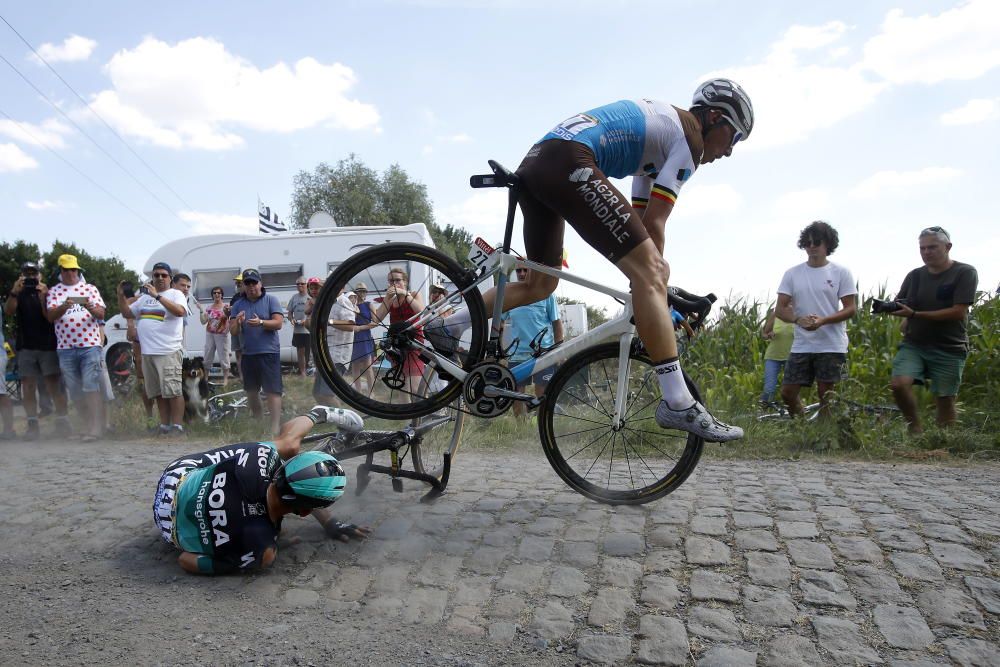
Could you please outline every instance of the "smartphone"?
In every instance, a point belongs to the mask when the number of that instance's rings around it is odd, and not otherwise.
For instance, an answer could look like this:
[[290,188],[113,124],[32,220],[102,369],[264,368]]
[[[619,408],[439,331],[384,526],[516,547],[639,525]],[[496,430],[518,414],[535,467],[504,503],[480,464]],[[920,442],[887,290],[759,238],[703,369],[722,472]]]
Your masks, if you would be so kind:
[[72,303],[78,305],[85,305],[88,301],[88,297],[82,296],[67,296],[67,302]]

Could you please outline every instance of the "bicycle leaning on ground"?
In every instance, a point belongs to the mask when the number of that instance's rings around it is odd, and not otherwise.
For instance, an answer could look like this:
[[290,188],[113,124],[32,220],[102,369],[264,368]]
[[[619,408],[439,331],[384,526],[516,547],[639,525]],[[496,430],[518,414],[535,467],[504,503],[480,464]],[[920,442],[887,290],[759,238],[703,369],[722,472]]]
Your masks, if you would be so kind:
[[[519,258],[510,252],[519,178],[494,161],[489,162],[494,174],[472,176],[471,187],[508,187],[509,203],[503,245],[497,250],[477,237],[468,257],[476,269],[467,269],[439,251],[419,244],[389,243],[369,248],[347,259],[327,278],[313,312],[312,332],[326,332],[337,295],[364,281],[381,302],[399,303],[398,291],[387,292],[389,273],[406,275],[413,304],[389,309],[388,324],[372,330],[376,345],[372,363],[377,379],[370,387],[348,377],[343,366],[335,366],[329,336],[313,335],[312,344],[318,370],[337,395],[349,405],[366,414],[387,419],[419,419],[436,414],[468,413],[489,419],[504,414],[516,400],[538,408],[539,436],[548,461],[566,484],[589,498],[612,504],[637,504],[655,500],[678,488],[692,472],[701,456],[704,440],[684,431],[660,429],[653,416],[661,397],[654,367],[636,334],[630,295],[561,270]],[[510,368],[502,363],[507,355],[500,341],[502,296],[512,271],[523,266],[611,296],[624,306],[621,315],[554,348],[536,350],[535,356]],[[515,390],[537,373],[551,367],[557,368],[541,398]],[[702,322],[712,304],[708,298],[687,299],[675,289],[669,299],[682,312],[699,312]],[[442,324],[443,313],[468,311],[468,326],[461,338]],[[479,288],[496,282],[497,293],[491,326]],[[430,285],[445,285],[446,297],[429,304],[425,301]],[[457,436],[444,453],[442,465],[446,472],[459,442]],[[695,400],[700,400],[698,389],[685,373],[685,380]],[[422,378],[414,391],[414,374]]]

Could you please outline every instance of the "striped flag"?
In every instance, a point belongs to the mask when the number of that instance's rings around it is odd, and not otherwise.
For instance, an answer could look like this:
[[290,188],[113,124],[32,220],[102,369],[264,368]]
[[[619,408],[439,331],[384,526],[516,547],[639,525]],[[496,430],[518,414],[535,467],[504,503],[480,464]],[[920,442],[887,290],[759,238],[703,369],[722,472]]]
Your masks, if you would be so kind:
[[272,215],[270,207],[264,205],[258,197],[259,229],[259,233],[264,234],[269,234],[287,231],[286,225],[280,222],[276,213]]

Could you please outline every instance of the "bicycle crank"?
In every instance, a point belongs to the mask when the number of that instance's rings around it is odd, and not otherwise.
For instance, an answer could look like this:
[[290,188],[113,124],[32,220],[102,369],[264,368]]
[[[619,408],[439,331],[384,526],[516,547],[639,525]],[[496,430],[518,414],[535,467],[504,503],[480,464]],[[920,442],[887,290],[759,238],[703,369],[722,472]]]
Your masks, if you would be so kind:
[[504,366],[490,362],[486,362],[474,367],[468,375],[463,384],[464,397],[468,411],[479,417],[490,418],[504,414],[513,404],[514,397],[521,396],[516,390],[516,382],[511,372]]

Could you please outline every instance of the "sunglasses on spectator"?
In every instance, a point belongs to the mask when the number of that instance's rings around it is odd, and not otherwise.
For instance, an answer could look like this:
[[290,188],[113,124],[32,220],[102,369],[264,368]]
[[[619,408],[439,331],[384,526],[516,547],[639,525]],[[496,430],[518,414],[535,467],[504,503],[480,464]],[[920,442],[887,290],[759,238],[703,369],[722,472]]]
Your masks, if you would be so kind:
[[154,278],[170,278],[170,274],[166,273],[153,273],[152,276]]
[[527,273],[528,270],[525,268],[517,268],[516,271],[518,273]]
[[298,286],[303,286],[307,284],[304,282],[296,282],[297,287]]
[[257,285],[259,281],[253,280],[244,280],[243,283],[248,286],[253,285]]
[[804,243],[804,247],[817,247],[823,244],[825,242],[820,239],[806,239]]
[[214,291],[210,294],[212,294],[212,296],[219,295],[223,295],[223,292],[219,291]]

